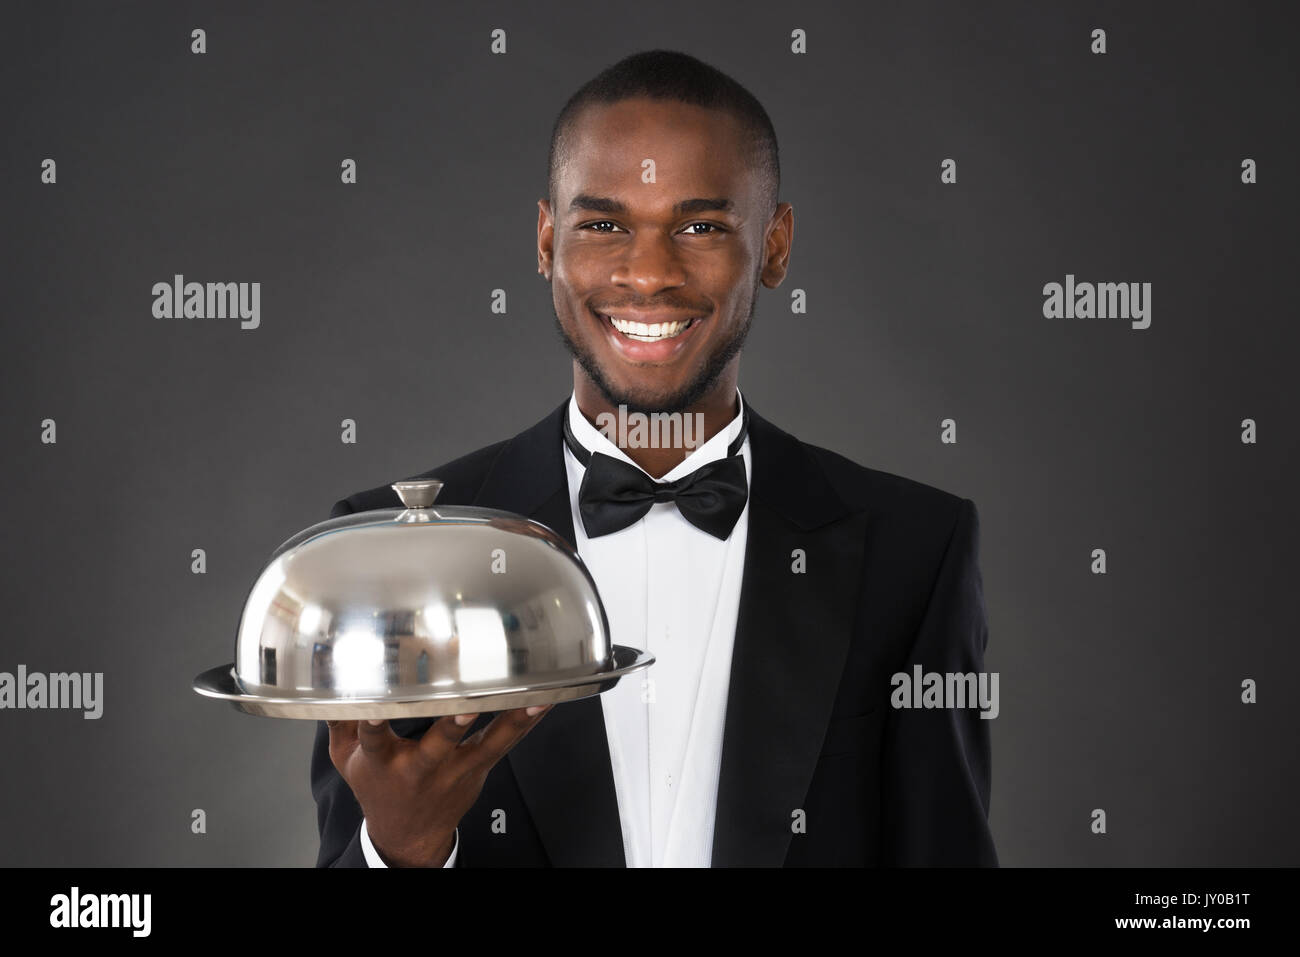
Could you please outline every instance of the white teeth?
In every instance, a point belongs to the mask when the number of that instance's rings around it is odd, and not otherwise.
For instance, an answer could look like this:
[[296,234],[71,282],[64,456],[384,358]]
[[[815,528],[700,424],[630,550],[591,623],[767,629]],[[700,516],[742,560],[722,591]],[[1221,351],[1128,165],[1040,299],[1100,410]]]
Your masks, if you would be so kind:
[[617,330],[628,337],[644,341],[657,341],[664,338],[671,338],[683,331],[689,326],[692,320],[649,324],[620,320],[610,316],[606,316]]

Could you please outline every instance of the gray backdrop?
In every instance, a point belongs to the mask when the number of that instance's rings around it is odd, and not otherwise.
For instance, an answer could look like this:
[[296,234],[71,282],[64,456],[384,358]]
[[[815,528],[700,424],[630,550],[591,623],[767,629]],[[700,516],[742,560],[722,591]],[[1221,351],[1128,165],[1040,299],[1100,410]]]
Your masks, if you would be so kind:
[[[0,710],[2,864],[311,865],[316,852],[315,811],[307,780],[313,725],[248,717],[189,690],[195,673],[231,659],[241,603],[271,550],[350,492],[407,476],[524,429],[568,395],[572,368],[553,331],[548,285],[536,273],[536,222],[551,121],[570,93],[602,68],[633,51],[665,46],[694,54],[737,78],[763,102],[776,126],[796,232],[786,284],[763,292],[742,364],[741,389],[764,415],[803,439],[976,501],[991,639],[985,667],[1000,674],[991,821],[1004,865],[1228,865],[1300,863],[1295,715],[1297,550],[1295,353],[1296,67],[1281,9],[1235,4],[705,4],[566,3],[558,13],[536,4],[7,4],[0,44],[4,103],[3,670],[104,672],[104,716],[92,722],[75,711]],[[1077,280],[1152,283],[1152,324],[1043,318],[1043,284]],[[179,272],[191,281],[261,282],[261,322],[154,318],[152,287]],[[791,315],[791,290],[806,290],[809,313]],[[358,161],[358,184],[339,182],[344,158]],[[940,443],[942,419],[957,420],[957,444]],[[1107,834],[1090,832],[1092,809],[1107,810]],[[1259,682],[1258,704],[1241,703],[1244,679]],[[342,419],[357,421],[357,444],[340,442]],[[1093,548],[1106,549],[1108,573],[1091,573]],[[508,314],[489,311],[496,288],[508,291]],[[1090,53],[1092,29],[1106,30],[1107,53]],[[207,53],[190,53],[193,28],[206,30]],[[192,549],[206,550],[207,574],[191,573]],[[507,53],[490,52],[493,29],[506,30]],[[206,834],[190,832],[193,809],[207,812]],[[1258,183],[1241,182],[1245,158],[1258,163]],[[946,158],[957,161],[957,183],[939,181]],[[802,29],[808,53],[791,53],[791,31]],[[57,443],[40,441],[44,419],[56,421]],[[1257,422],[1258,442],[1242,443],[1245,418]],[[44,160],[57,162],[57,183],[41,182]]]

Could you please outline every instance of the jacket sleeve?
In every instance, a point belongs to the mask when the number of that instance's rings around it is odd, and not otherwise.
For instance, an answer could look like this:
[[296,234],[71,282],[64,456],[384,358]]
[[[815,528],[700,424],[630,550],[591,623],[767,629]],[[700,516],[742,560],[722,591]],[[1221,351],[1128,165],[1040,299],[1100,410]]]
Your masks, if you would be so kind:
[[[982,717],[978,700],[963,707],[913,708],[891,707],[887,717],[882,756],[882,863],[888,866],[999,866],[988,819],[991,769],[991,718]],[[954,528],[940,564],[929,602],[903,670],[911,681],[919,664],[922,673],[974,673],[977,688],[988,638],[987,616],[978,561],[980,519],[973,501],[962,498]]]

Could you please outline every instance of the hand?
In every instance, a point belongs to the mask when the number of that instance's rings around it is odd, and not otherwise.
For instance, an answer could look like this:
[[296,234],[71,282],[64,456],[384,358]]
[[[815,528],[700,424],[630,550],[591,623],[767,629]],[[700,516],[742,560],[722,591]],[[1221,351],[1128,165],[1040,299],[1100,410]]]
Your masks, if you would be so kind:
[[486,726],[462,741],[466,728],[477,717],[473,714],[446,716],[435,721],[418,740],[397,736],[387,720],[329,721],[329,751],[332,762],[351,789],[364,814],[370,839],[383,859],[392,867],[442,867],[451,855],[457,825],[477,799],[490,769],[550,711],[551,705],[501,712]]

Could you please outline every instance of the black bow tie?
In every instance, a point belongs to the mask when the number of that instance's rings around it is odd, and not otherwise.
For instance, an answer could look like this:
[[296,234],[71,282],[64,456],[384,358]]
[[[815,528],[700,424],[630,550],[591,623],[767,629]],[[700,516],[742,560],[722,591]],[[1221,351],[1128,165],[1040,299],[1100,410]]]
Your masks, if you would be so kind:
[[688,475],[671,482],[656,482],[640,469],[619,459],[600,452],[588,452],[573,436],[567,412],[564,417],[564,435],[567,446],[586,468],[579,492],[579,510],[587,536],[593,538],[623,529],[643,517],[655,502],[675,501],[682,516],[693,525],[722,540],[727,539],[745,507],[748,491],[744,458],[738,454],[748,431],[747,406],[742,409],[742,428],[728,448],[727,457],[707,463]]

